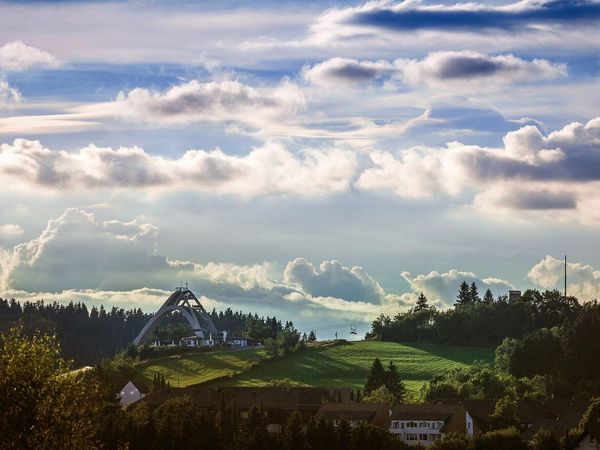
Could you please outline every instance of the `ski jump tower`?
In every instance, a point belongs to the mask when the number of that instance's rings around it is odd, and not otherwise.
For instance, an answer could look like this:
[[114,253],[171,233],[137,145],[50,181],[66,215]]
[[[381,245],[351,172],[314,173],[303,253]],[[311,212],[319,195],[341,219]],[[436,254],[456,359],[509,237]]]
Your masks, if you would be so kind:
[[162,306],[144,327],[133,342],[137,346],[144,343],[164,318],[168,314],[174,311],[179,311],[188,322],[192,328],[195,335],[200,339],[205,340],[209,334],[215,339],[218,334],[217,330],[208,314],[197,298],[187,287],[187,282],[185,287],[179,287],[173,292]]

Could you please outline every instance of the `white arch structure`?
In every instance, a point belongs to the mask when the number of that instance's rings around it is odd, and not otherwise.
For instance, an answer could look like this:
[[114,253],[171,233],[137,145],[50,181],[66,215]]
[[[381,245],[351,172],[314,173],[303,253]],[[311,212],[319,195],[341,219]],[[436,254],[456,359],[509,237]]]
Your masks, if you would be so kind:
[[150,336],[166,315],[174,311],[179,311],[188,322],[192,328],[195,335],[200,339],[204,339],[207,334],[217,335],[217,330],[206,311],[194,294],[187,288],[180,287],[176,289],[156,313],[144,327],[135,339],[133,343],[137,346],[143,344]]

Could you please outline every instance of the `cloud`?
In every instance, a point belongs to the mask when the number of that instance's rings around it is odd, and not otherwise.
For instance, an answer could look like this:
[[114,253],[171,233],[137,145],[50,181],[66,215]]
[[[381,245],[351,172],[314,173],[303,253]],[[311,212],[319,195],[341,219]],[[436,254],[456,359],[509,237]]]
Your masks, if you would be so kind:
[[596,202],[598,198],[596,186],[600,183],[600,118],[595,118],[586,124],[572,123],[559,130],[545,135],[536,126],[526,126],[505,135],[503,148],[490,148],[451,142],[444,148],[414,148],[402,151],[395,155],[389,152],[374,151],[369,155],[374,165],[361,173],[356,183],[359,189],[375,191],[388,190],[401,197],[412,198],[424,198],[436,196],[456,197],[468,190],[476,190],[478,206],[491,203],[514,209],[541,210],[565,210],[578,208],[583,215],[591,216],[583,205]]
[[422,60],[396,60],[395,64],[398,68],[400,79],[409,84],[437,84],[445,86],[449,83],[466,82],[471,84],[475,81],[490,83],[505,84],[519,82],[531,82],[565,76],[567,72],[565,64],[553,64],[546,60],[541,59],[525,60],[510,54],[493,56],[486,55],[475,51],[441,51],[430,53]]
[[[568,280],[567,289],[568,295],[572,295],[584,301],[587,301],[600,298],[600,270],[590,265],[577,262],[567,262],[567,272]],[[564,271],[564,261],[548,255],[532,267],[527,276],[532,281],[544,289],[563,289]]]
[[155,309],[165,300],[173,286],[186,280],[207,307],[231,307],[264,314],[272,314],[310,324],[328,322],[339,324],[341,313],[344,320],[372,320],[377,314],[394,312],[408,308],[409,304],[404,297],[385,294],[376,281],[360,268],[347,268],[336,262],[324,261],[316,279],[303,278],[300,267],[304,260],[297,259],[289,263],[283,279],[272,263],[261,263],[246,265],[210,262],[203,264],[191,261],[171,260],[156,251],[157,228],[151,224],[137,221],[98,221],[94,215],[79,209],[70,208],[58,218],[49,221],[45,230],[36,238],[9,249],[0,248],[0,296],[15,296],[20,299],[81,300],[97,305],[101,303]]
[[361,61],[345,58],[333,58],[303,69],[303,78],[314,84],[328,86],[368,83],[380,78],[395,79],[409,85],[417,85],[421,84],[442,86],[446,88],[450,82],[455,88],[458,83],[473,90],[473,82],[479,82],[481,86],[490,89],[498,88],[498,85],[521,82],[531,82],[565,76],[567,72],[565,64],[555,64],[543,59],[524,60],[511,54],[491,56],[475,51],[440,51],[430,53],[423,59],[398,59],[392,62],[383,60],[375,61]]
[[594,25],[600,18],[600,6],[596,1],[580,0],[575,1],[563,0],[552,0],[548,1],[521,1],[500,6],[490,6],[478,3],[463,3],[423,5],[417,1],[375,1],[366,3],[358,7],[332,10],[322,16],[315,28],[330,28],[336,23],[340,25],[407,32],[421,30],[433,30],[481,32],[491,30],[499,30],[507,32],[516,32],[534,29],[545,26]]
[[0,224],[0,238],[11,238],[22,235],[24,232],[23,228],[20,225],[7,223],[8,224]]
[[305,106],[305,99],[301,90],[289,81],[284,81],[274,89],[262,91],[236,81],[204,82],[192,81],[171,87],[163,92],[156,92],[143,88],[136,88],[126,93],[120,93],[116,101],[107,107],[112,113],[133,121],[143,121],[151,123],[179,123],[233,121],[240,122],[259,127],[271,121],[279,120],[294,115]]
[[76,152],[57,151],[43,147],[40,142],[18,139],[12,144],[0,144],[0,173],[4,178],[25,189],[44,187],[59,190],[78,188],[83,189],[121,188],[156,189],[166,188],[180,190],[249,196],[272,194],[291,194],[303,196],[322,195],[348,190],[357,165],[354,152],[337,148],[323,149],[305,149],[296,154],[277,143],[267,143],[261,147],[256,147],[244,156],[227,155],[219,149],[210,151],[200,150],[189,150],[176,160],[148,154],[141,148],[102,148],[91,145]]
[[288,283],[297,285],[305,292],[315,297],[331,297],[354,301],[363,301],[369,303],[380,303],[384,296],[384,292],[380,285],[360,267],[356,266],[351,268],[343,266],[339,261],[323,261],[318,268],[303,258],[297,258],[287,264],[284,273],[284,280]]
[[433,271],[426,275],[421,275],[413,276],[408,272],[403,272],[402,277],[407,281],[414,292],[423,292],[430,300],[442,302],[447,305],[453,305],[460,285],[464,280],[469,284],[475,282],[482,297],[486,289],[490,289],[495,296],[507,294],[508,290],[515,289],[513,285],[507,281],[493,277],[479,278],[474,272],[466,272],[452,269],[444,273]]
[[58,58],[47,52],[34,47],[28,46],[20,41],[14,41],[5,44],[0,49],[0,70],[16,72],[23,71],[33,68],[56,68],[64,64]]
[[0,74],[0,109],[4,105],[10,104],[19,102],[21,99],[21,95],[19,91],[15,88],[11,87],[6,79]]
[[367,83],[381,77],[390,75],[397,70],[393,64],[387,61],[360,61],[353,59],[335,57],[311,66],[306,66],[303,71],[303,76],[305,80],[311,83],[324,86],[339,86],[340,83],[346,85],[350,84]]

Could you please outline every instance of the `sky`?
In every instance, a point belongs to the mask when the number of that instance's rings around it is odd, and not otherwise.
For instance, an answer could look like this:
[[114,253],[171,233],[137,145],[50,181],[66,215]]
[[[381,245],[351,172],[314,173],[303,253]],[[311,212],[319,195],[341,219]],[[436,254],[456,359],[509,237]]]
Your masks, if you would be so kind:
[[173,288],[187,282],[206,308],[243,310],[293,321],[300,330],[318,329],[321,338],[347,334],[353,322],[363,334],[377,315],[408,311],[421,291],[439,308],[451,307],[463,279],[501,296],[511,289],[562,289],[563,257],[568,254],[569,292],[585,302],[600,297],[600,2],[589,0],[458,1],[424,0],[349,2],[325,1],[39,1],[0,1],[0,296],[22,300],[71,301],[156,311]]

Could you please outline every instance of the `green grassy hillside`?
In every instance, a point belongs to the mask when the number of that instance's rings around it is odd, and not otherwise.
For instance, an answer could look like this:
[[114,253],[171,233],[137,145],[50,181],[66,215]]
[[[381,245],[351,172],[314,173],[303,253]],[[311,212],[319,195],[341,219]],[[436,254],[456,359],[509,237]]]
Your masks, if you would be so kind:
[[249,368],[261,360],[265,358],[265,351],[255,349],[244,349],[242,350],[232,350],[204,353],[192,353],[149,360],[139,365],[139,376],[136,378],[151,387],[154,374],[163,374],[173,387],[182,387],[194,384],[203,383],[220,377],[233,375]]
[[372,341],[362,341],[313,349],[282,359],[266,362],[219,383],[219,385],[250,386],[262,386],[284,378],[309,386],[346,386],[363,387],[369,369],[375,357],[379,357],[385,366],[391,360],[398,366],[398,370],[408,389],[414,391],[418,390],[424,382],[455,367],[469,365],[478,360],[493,363],[494,350],[432,345],[412,345]]
[[[259,350],[245,350],[185,355],[154,360],[141,365],[141,376],[150,384],[154,373],[162,373],[170,381],[172,386],[182,386],[213,381],[210,385],[217,386],[266,386],[276,380],[287,379],[300,384],[310,386],[345,386],[362,387],[368,370],[374,358],[379,357],[386,366],[391,359],[397,365],[402,378],[409,390],[416,391],[426,381],[452,368],[471,364],[477,360],[493,363],[494,351],[490,349],[484,349],[423,344],[405,344],[371,341],[359,341],[307,349],[303,352],[275,360],[264,360],[264,353]],[[231,378],[214,380],[225,375]]]

